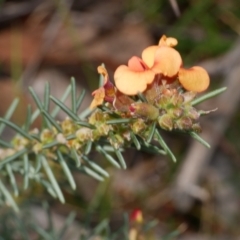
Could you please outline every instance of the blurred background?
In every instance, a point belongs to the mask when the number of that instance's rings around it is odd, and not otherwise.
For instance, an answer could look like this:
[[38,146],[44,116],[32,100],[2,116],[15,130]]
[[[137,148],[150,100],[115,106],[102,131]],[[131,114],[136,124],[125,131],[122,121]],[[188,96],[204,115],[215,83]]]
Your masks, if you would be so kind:
[[[211,76],[211,90],[224,86],[229,87],[225,93],[200,105],[200,109],[206,110],[219,109],[206,117],[202,117],[201,122],[203,130],[202,137],[212,145],[211,149],[207,149],[183,134],[163,132],[165,139],[176,155],[178,162],[174,163],[166,157],[149,154],[130,149],[125,152],[128,169],[120,171],[106,166],[111,175],[109,180],[101,183],[81,174],[75,175],[78,187],[76,193],[69,190],[64,191],[67,204],[63,205],[48,197],[41,188],[34,188],[19,200],[19,204],[31,211],[40,223],[44,225],[44,214],[40,207],[43,200],[49,200],[55,223],[61,223],[69,212],[75,211],[76,217],[72,234],[76,237],[80,230],[79,224],[88,221],[90,228],[105,219],[109,219],[111,229],[116,229],[123,224],[123,212],[131,212],[138,207],[143,213],[145,223],[156,219],[157,223],[148,239],[240,239],[239,223],[240,219],[240,111],[239,103],[240,69],[240,1],[233,0],[66,0],[0,0],[0,113],[2,117],[15,96],[20,97],[21,103],[12,120],[21,125],[25,120],[27,103],[34,105],[28,92],[28,86],[32,86],[40,97],[42,97],[45,81],[50,81],[52,95],[60,98],[68,85],[72,76],[76,77],[78,92],[85,88],[88,92],[82,109],[86,109],[91,101],[91,93],[98,85],[97,66],[104,63],[111,77],[118,65],[125,64],[132,55],[139,56],[145,47],[156,44],[163,34],[177,38],[179,42],[176,48],[181,53],[185,66],[201,65],[206,68]],[[7,236],[7,225],[4,232],[0,227],[1,237]],[[11,131],[6,131],[4,138],[11,139]],[[35,122],[36,127],[40,125],[40,120]],[[1,211],[2,220],[6,211]],[[63,119],[64,115],[59,114],[59,119]]]

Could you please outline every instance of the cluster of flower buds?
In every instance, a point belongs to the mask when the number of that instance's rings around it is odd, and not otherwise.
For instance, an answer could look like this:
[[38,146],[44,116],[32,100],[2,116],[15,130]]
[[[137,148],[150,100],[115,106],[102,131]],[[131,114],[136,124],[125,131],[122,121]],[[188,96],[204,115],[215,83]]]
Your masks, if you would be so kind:
[[138,123],[138,128],[143,129],[144,125],[153,122],[157,122],[161,128],[170,131],[174,129],[199,132],[201,129],[198,120],[200,115],[198,111],[192,106],[191,102],[197,94],[204,91],[208,88],[210,81],[208,74],[202,67],[196,66],[189,69],[183,68],[183,61],[178,51],[173,48],[177,45],[177,40],[174,38],[163,36],[160,40],[158,45],[148,47],[143,50],[141,58],[134,56],[130,58],[127,65],[122,65],[117,68],[114,74],[114,79],[115,85],[111,82],[106,69],[102,66],[98,66],[98,72],[103,76],[104,80],[103,86],[93,92],[94,99],[91,104],[90,108],[104,105],[124,118],[136,118],[141,119],[145,122]]

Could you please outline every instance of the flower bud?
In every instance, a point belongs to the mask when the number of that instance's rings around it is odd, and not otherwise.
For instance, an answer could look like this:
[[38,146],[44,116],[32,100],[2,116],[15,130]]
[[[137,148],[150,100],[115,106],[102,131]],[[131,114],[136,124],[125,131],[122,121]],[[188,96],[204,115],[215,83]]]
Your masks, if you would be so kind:
[[61,122],[61,124],[62,130],[64,135],[69,135],[74,133],[76,129],[76,127],[74,123],[71,119],[67,117],[64,121]]
[[119,149],[124,143],[124,139],[118,134],[114,134],[116,135],[111,135],[108,139],[110,143],[115,149]]
[[173,119],[177,119],[181,117],[183,113],[183,109],[179,108],[172,108],[174,109],[170,109],[168,112],[171,116]]
[[169,114],[165,114],[161,116],[158,119],[159,124],[161,128],[166,130],[171,131],[173,128],[173,121],[171,117],[172,116],[167,115]]
[[140,103],[135,103],[131,104],[130,109],[131,112],[133,116],[140,117],[151,120],[156,120],[159,115],[159,110],[155,107],[147,103],[146,103],[138,102]]
[[184,101],[184,97],[183,96],[178,94],[174,94],[171,99],[171,103],[175,106],[181,106]]
[[41,134],[40,137],[41,142],[44,144],[46,144],[53,141],[55,137],[54,138],[54,134],[53,131],[52,131],[48,129],[44,129]]
[[146,125],[143,119],[139,118],[137,119],[135,120],[137,121],[134,121],[131,127],[131,128],[135,134],[137,134],[143,131],[144,129],[145,131]]
[[183,116],[183,117],[177,120],[176,123],[176,128],[182,130],[189,130],[191,129],[193,124],[191,118],[186,116]]
[[201,127],[199,123],[196,123],[192,125],[192,130],[197,133],[201,133],[202,131]]
[[88,128],[84,127],[80,128],[76,133],[76,137],[80,142],[84,142],[90,140],[92,140],[92,130]]
[[192,119],[193,120],[197,120],[198,119],[200,115],[196,109],[192,107],[188,109],[186,113],[186,115]]

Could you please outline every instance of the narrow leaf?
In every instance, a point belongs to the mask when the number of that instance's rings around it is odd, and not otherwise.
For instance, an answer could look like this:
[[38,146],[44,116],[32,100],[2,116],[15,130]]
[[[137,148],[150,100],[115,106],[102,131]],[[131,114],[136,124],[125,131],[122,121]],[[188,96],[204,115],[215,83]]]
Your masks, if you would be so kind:
[[77,110],[79,109],[82,103],[86,93],[86,91],[87,90],[83,89],[79,97],[78,97],[76,106]]
[[119,150],[115,150],[115,153],[118,158],[121,165],[123,169],[126,169],[127,167],[126,163],[123,156],[122,155],[120,150],[118,149]]
[[155,122],[151,124],[148,138],[147,138],[146,142],[149,143],[151,142],[155,131],[156,126],[156,122]]
[[88,155],[90,153],[92,146],[92,141],[91,140],[87,141],[87,143],[85,149],[85,155]]
[[8,142],[6,142],[1,139],[0,140],[0,146],[7,148],[12,148],[12,145]]
[[80,167],[81,164],[80,157],[77,152],[76,149],[72,148],[71,151],[71,155],[74,160],[75,160],[76,166],[76,167]]
[[82,166],[82,168],[86,174],[94,178],[99,181],[104,181],[104,178],[99,175],[95,172],[86,166]]
[[141,148],[141,146],[137,138],[133,132],[131,132],[130,135],[133,142],[137,150],[140,150]]
[[60,126],[59,125],[55,120],[49,113],[44,110],[42,110],[43,115],[47,118],[50,123],[59,131],[57,132],[62,132],[62,130]]
[[114,166],[120,169],[121,167],[117,161],[110,155],[100,146],[98,146],[97,145],[96,150],[102,153],[106,159],[107,160]]
[[40,114],[41,113],[40,109],[36,109],[32,115],[31,118],[30,123],[33,123]]
[[129,123],[133,120],[130,119],[112,119],[114,120],[109,120],[105,122],[108,124],[116,124]]
[[52,96],[50,96],[51,100],[57,105],[70,117],[74,120],[77,121],[79,120],[78,116],[65,105],[59,100]]
[[218,89],[205,94],[204,95],[200,97],[195,99],[191,102],[192,106],[196,105],[206,100],[216,96],[227,90],[227,87],[223,87]]
[[[4,119],[9,120],[15,111],[17,106],[19,102],[19,99],[17,98],[15,99],[14,99],[12,103],[8,109],[4,117]],[[0,126],[0,135],[1,135],[4,129],[5,125],[3,122]]]
[[14,200],[9,192],[5,186],[0,179],[0,190],[4,196],[5,198],[5,199],[9,205],[11,205],[15,212],[19,212],[18,206],[16,204]]
[[73,76],[71,79],[71,94],[72,100],[71,98],[72,102],[72,110],[75,115],[77,113],[77,109],[76,102],[77,101],[76,96],[76,84],[75,79]]
[[58,235],[58,239],[61,240],[63,239],[65,233],[68,228],[73,222],[76,216],[76,213],[72,212],[68,215],[68,216],[63,226]]
[[10,156],[5,158],[4,160],[0,161],[0,167],[1,167],[7,163],[8,163],[18,158],[23,155],[23,154],[27,152],[27,148],[26,150],[25,148],[21,150]]
[[55,140],[51,142],[47,144],[46,143],[43,147],[42,145],[42,149],[46,149],[59,145],[59,142]]
[[174,162],[176,162],[176,158],[170,149],[165,142],[157,129],[155,131],[155,136],[156,134],[159,143],[168,154]]
[[82,119],[86,119],[87,115],[88,116],[95,111],[95,109],[93,110],[89,109],[91,108],[87,108],[81,112],[78,117],[80,118],[78,119],[84,120]]
[[12,186],[14,193],[15,196],[17,197],[19,194],[18,187],[16,183],[15,177],[12,170],[11,166],[8,162],[6,165],[6,169],[9,177],[10,178],[10,182]]
[[30,94],[31,94],[37,106],[41,111],[42,107],[43,109],[42,104],[39,98],[35,92],[32,87],[29,87]]
[[28,187],[29,183],[29,162],[28,155],[26,154],[23,155],[24,172],[24,182],[23,187],[25,191]]
[[28,105],[27,110],[27,117],[24,125],[24,129],[27,133],[28,132],[31,124],[31,118],[32,112],[31,105]]
[[210,144],[208,143],[196,133],[194,132],[190,132],[190,134],[194,139],[198,141],[202,144],[208,148],[211,148]]
[[92,161],[90,160],[85,156],[83,156],[83,159],[96,171],[101,174],[105,177],[109,177],[109,175],[107,171],[106,171],[98,165]]
[[57,153],[58,159],[63,170],[67,178],[72,189],[75,190],[76,188],[76,184],[72,174],[62,155],[60,151],[57,151]]
[[50,167],[46,158],[42,154],[41,158],[43,166],[48,177],[59,199],[62,203],[65,203],[65,200],[61,190],[55,177]]
[[[61,102],[65,102],[65,101],[69,95],[71,91],[71,85],[69,85],[63,95],[60,100]],[[60,109],[60,107],[58,106],[56,106],[51,113],[51,115],[53,118],[56,117]]]
[[30,140],[32,140],[32,137],[26,132],[20,128],[20,127],[13,123],[5,119],[1,118],[0,117],[0,122],[1,122],[7,125],[13,129],[18,133],[24,137]]
[[49,106],[50,100],[49,102],[50,91],[50,87],[49,82],[46,82],[45,84],[44,99],[44,108],[47,113],[49,110]]

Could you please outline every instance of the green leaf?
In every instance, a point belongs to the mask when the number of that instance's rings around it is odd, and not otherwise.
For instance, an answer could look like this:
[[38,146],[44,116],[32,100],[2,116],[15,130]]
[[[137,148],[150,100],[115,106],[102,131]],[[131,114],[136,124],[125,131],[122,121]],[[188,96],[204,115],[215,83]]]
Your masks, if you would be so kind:
[[110,155],[100,146],[98,145],[96,148],[96,150],[103,154],[106,159],[107,160],[114,166],[120,169],[121,167],[117,161]]
[[223,87],[218,89],[205,94],[204,95],[200,97],[195,99],[191,102],[192,106],[196,105],[202,102],[207,100],[208,99],[212,98],[218,95],[227,90],[227,87]]
[[26,154],[23,155],[24,172],[24,181],[23,188],[26,190],[28,188],[29,182],[29,162],[28,155]]
[[30,94],[31,94],[36,104],[40,111],[41,109],[42,111],[43,106],[42,108],[42,104],[40,100],[35,92],[32,87],[29,87]]
[[47,113],[49,110],[49,106],[50,100],[49,102],[50,91],[50,87],[49,82],[46,82],[45,84],[44,99],[44,109]]
[[42,112],[43,114],[48,120],[52,125],[53,126],[59,131],[57,132],[62,132],[62,130],[60,126],[59,125],[55,120],[49,113],[42,109]]
[[99,175],[95,172],[89,168],[85,166],[82,166],[82,168],[86,174],[94,178],[99,181],[104,181],[104,178]]
[[77,103],[76,94],[76,85],[75,78],[73,77],[71,77],[71,94],[72,100],[71,98],[72,102],[72,110],[74,114],[77,114],[77,106],[76,101]]
[[170,149],[165,142],[157,129],[155,130],[155,134],[157,138],[159,143],[168,154],[171,158],[173,161],[174,162],[176,162],[176,158]]
[[59,100],[52,96],[50,96],[51,100],[57,105],[71,118],[76,121],[80,120],[79,119],[77,115],[65,105]]
[[130,135],[133,142],[137,150],[140,150],[141,148],[141,146],[137,138],[133,132],[130,132]]
[[76,184],[72,174],[62,155],[60,151],[57,151],[58,161],[59,161],[62,168],[65,174],[65,175],[67,178],[72,189],[75,190],[76,188]]
[[211,148],[210,144],[208,143],[196,133],[194,132],[190,132],[190,134],[194,139],[198,141],[202,144],[208,148]]
[[42,154],[41,158],[42,164],[49,179],[49,180],[51,183],[59,199],[62,203],[65,203],[65,200],[61,190],[58,184],[58,182],[55,177],[50,167],[46,158]]
[[149,128],[150,128],[149,135],[146,141],[148,143],[150,143],[152,140],[156,127],[156,122],[154,121]]
[[0,190],[4,196],[5,198],[5,199],[10,206],[11,204],[11,206],[14,210],[15,212],[19,212],[18,206],[16,204],[14,200],[9,192],[5,186],[0,179]]
[[76,106],[77,110],[79,109],[82,103],[86,93],[86,90],[83,89],[79,97],[78,97]]
[[32,137],[26,132],[18,126],[15,124],[5,119],[1,118],[0,117],[0,122],[1,122],[7,125],[17,132],[18,133],[24,137],[30,140],[32,140]]
[[[19,102],[19,99],[15,98],[17,99],[14,99],[12,103],[8,109],[4,117],[5,120],[9,120],[15,111]],[[0,126],[0,135],[1,135],[4,129],[5,125],[3,122]]]
[[6,164],[20,157],[27,152],[27,148],[26,150],[25,148],[21,150],[10,156],[9,156],[4,159],[0,161],[0,167],[1,167]]
[[129,123],[133,120],[129,119],[126,119],[120,118],[122,119],[115,119],[106,121],[107,124],[116,124]]
[[105,177],[109,177],[109,175],[107,171],[106,171],[95,163],[87,158],[86,156],[81,157],[97,172],[101,174]]
[[122,168],[124,169],[128,168],[127,167],[126,163],[122,155],[120,150],[119,149],[115,149],[115,153],[118,158]]
[[16,183],[16,180],[14,175],[10,164],[8,163],[6,164],[6,168],[9,178],[10,178],[10,182],[14,191],[14,195],[17,197],[19,194],[18,187]]
[[[61,98],[60,101],[63,102],[66,100],[69,95],[71,91],[71,85],[69,85]],[[60,107],[58,106],[56,106],[51,113],[52,118],[53,117],[57,117],[56,116],[58,113],[60,109]]]

